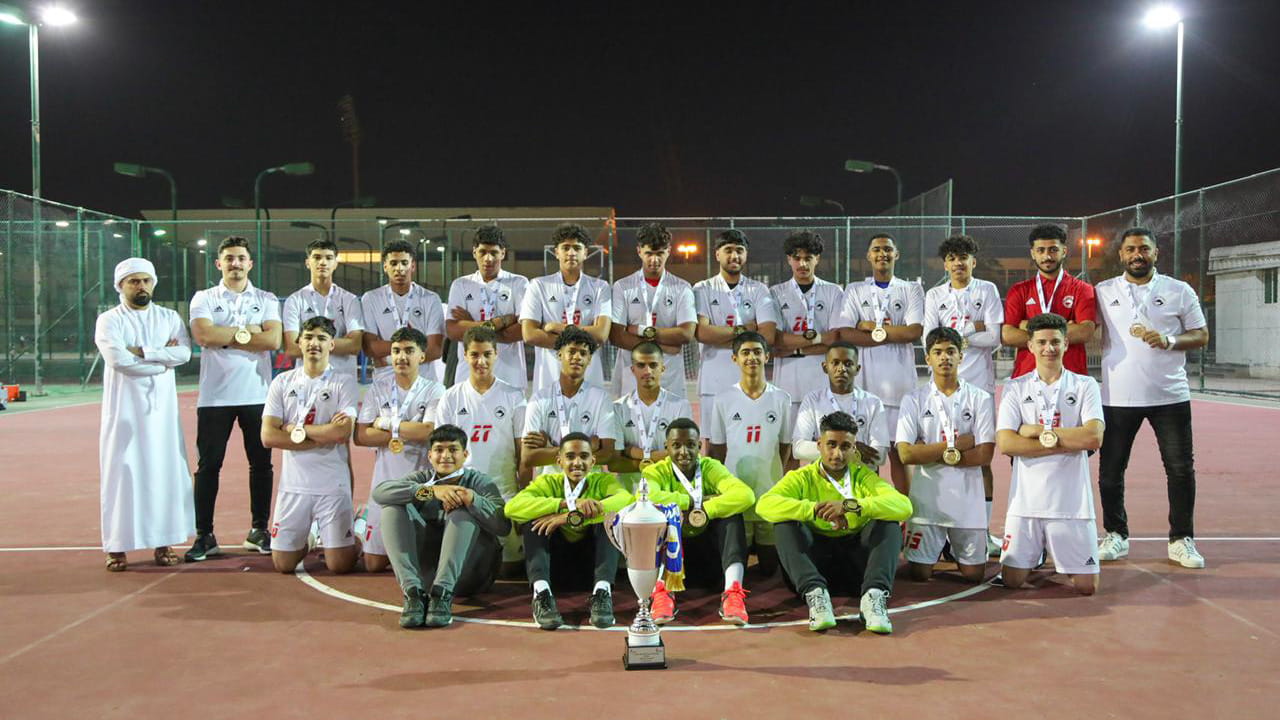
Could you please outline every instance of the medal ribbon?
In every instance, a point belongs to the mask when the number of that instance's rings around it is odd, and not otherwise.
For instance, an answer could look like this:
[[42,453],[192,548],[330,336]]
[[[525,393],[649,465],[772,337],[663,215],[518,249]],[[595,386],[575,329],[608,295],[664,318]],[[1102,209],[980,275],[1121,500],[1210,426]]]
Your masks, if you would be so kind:
[[490,289],[489,284],[484,282],[483,278],[478,271],[477,276],[481,286],[481,315],[480,322],[492,321],[495,316],[497,296],[497,291]]
[[248,291],[247,284],[245,290],[237,294],[226,287],[226,292],[234,294],[234,302],[228,301],[230,308],[229,318],[231,327],[239,327],[248,325],[246,314],[243,309]]
[[389,284],[386,287],[386,294],[388,298],[388,303],[393,315],[393,320],[395,324],[395,329],[399,329],[403,327],[411,327],[411,323],[407,320],[408,314],[408,304],[412,302],[415,298],[416,284],[411,283],[409,291],[404,297],[406,306],[403,311],[397,303],[398,297]]
[[454,471],[454,472],[448,475],[442,477],[438,476],[432,469],[432,476],[427,481],[423,483],[423,486],[432,486],[459,476],[465,472],[465,468]]
[[334,290],[332,285],[328,296],[321,296],[319,292],[312,287],[308,286],[314,296],[318,299],[323,299],[323,306],[318,302],[315,303],[317,307],[321,307],[321,309],[317,311],[317,316],[321,316],[330,319],[329,312],[330,302],[334,294]]
[[[576,402],[579,395],[575,395],[575,403],[572,407],[568,403],[568,399],[564,395],[562,389],[558,389],[556,396],[557,421],[560,429],[560,437],[556,439],[558,441],[571,432],[571,422],[572,416],[569,412],[570,406],[576,411]],[[578,392],[582,393],[585,388],[580,387]]]
[[[1154,296],[1157,279],[1156,272],[1153,267],[1151,279],[1145,287],[1133,283],[1126,280],[1125,284],[1130,298],[1132,311],[1133,323],[1142,325],[1150,329],[1148,325],[1150,321],[1148,309],[1148,301]],[[1146,289],[1146,294],[1141,303],[1138,298],[1139,289]]]
[[563,283],[563,276],[562,279],[563,292],[564,300],[562,301],[563,311],[563,321],[566,325],[571,324],[575,324],[573,318],[577,310],[577,305],[578,299],[583,282],[581,274],[578,283],[572,286]]
[[1049,313],[1057,290],[1065,274],[1065,269],[1060,267],[1059,272],[1047,301],[1043,292],[1043,278],[1037,275],[1035,285],[1038,297],[1041,313]]
[[587,478],[585,476],[574,487],[570,482],[566,474],[563,479],[563,484],[565,499],[567,507],[570,511],[577,511],[577,499],[585,489]]
[[[320,391],[327,383],[331,374],[331,367],[327,367],[318,379],[310,379],[303,371],[299,371],[299,375],[304,378],[303,383],[311,382],[310,389],[307,395],[305,403],[299,406],[295,414],[296,420],[294,425],[303,425],[307,416],[314,407],[315,401]],[[301,383],[294,382],[294,389],[298,390]]]
[[953,289],[949,290],[953,303],[953,317],[950,325],[953,329],[962,330],[968,319],[968,288],[957,291]]
[[650,326],[656,326],[658,300],[660,295],[668,273],[664,271],[659,281],[657,286],[653,288],[652,296],[648,296],[648,283],[642,279],[642,285],[640,289],[642,296],[646,298],[645,302],[646,306],[646,314],[639,326],[641,330]]
[[822,468],[822,474],[831,484],[844,499],[853,499],[852,479],[850,471],[847,468],[842,481],[836,481]]
[[931,384],[931,398],[938,414],[940,439],[947,443],[947,448],[955,448],[958,435],[954,418],[954,402],[962,392],[959,388],[950,400],[944,396],[935,384]]
[[702,468],[699,462],[692,482],[689,481],[677,465],[673,462],[672,468],[678,480],[686,490],[691,499],[691,510],[696,509],[701,509],[703,501],[704,490],[702,476]]
[[793,277],[790,282],[795,291],[799,294],[805,304],[805,330],[812,330],[817,331],[815,313],[817,286],[816,279],[808,293],[803,292],[798,283]]
[[1037,406],[1040,423],[1044,430],[1051,430],[1054,426],[1053,422],[1056,415],[1060,393],[1065,382],[1065,370],[1052,392],[1051,396],[1047,385],[1036,375],[1036,381],[1038,389],[1037,400]]
[[876,285],[874,278],[867,278],[867,284],[871,288],[872,296],[872,300],[875,316],[874,321],[877,329],[883,328],[885,323],[888,319],[887,306],[887,289],[883,290]]
[[[829,386],[826,390],[827,397],[832,407],[834,412],[844,412],[844,409],[839,404],[836,396]],[[852,410],[856,411],[857,407],[856,400],[852,404]],[[850,395],[850,396],[852,400],[852,395]]]
[[644,452],[645,459],[649,459],[654,448],[652,443],[656,437],[659,422],[661,418],[662,409],[665,402],[667,393],[666,389],[661,389],[653,407],[653,413],[646,428],[643,418],[643,410],[644,406],[637,389],[628,399],[628,405],[631,411],[633,420],[639,435],[640,445]]
[[727,282],[720,276],[721,283],[725,286],[732,309],[733,313],[733,323],[727,323],[731,326],[744,325],[746,319],[742,317],[741,300],[741,289],[742,285],[741,280],[734,288],[729,288]]

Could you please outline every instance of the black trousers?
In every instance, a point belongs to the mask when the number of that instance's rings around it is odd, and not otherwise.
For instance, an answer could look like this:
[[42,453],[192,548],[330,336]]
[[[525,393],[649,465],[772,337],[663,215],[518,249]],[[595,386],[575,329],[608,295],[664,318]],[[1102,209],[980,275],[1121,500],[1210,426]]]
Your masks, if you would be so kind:
[[1100,456],[1099,483],[1105,529],[1109,532],[1116,532],[1127,538],[1129,530],[1124,502],[1124,480],[1134,440],[1143,420],[1149,422],[1156,436],[1158,448],[1167,479],[1169,539],[1174,540],[1184,537],[1194,537],[1194,511],[1196,486],[1194,466],[1191,408],[1190,401],[1167,405],[1144,407],[1103,406],[1105,426]]
[[530,522],[522,528],[527,577],[530,583],[540,580],[548,581],[554,590],[589,590],[595,582],[604,581],[614,583],[621,555],[609,541],[601,524],[591,525],[584,537],[571,541],[563,531],[556,531],[549,537],[534,532]]
[[902,529],[898,523],[876,520],[869,523],[856,533],[840,537],[830,537],[815,533],[804,523],[793,521],[774,524],[775,537],[784,577],[792,588],[801,595],[818,587],[827,588],[831,593],[863,594],[874,587],[891,594],[902,542]]
[[722,589],[725,571],[732,563],[741,563],[745,570],[748,555],[747,551],[744,520],[742,514],[736,514],[728,517],[710,520],[706,528],[700,533],[690,536],[686,524],[683,538],[685,585],[689,587]]
[[263,405],[251,405],[197,408],[197,433],[198,465],[194,477],[194,493],[196,528],[198,534],[208,534],[213,532],[214,511],[219,487],[219,479],[233,425],[239,422],[244,448],[250,467],[249,479],[252,528],[267,530],[273,489],[273,471],[271,451],[263,446],[261,440],[261,428]]

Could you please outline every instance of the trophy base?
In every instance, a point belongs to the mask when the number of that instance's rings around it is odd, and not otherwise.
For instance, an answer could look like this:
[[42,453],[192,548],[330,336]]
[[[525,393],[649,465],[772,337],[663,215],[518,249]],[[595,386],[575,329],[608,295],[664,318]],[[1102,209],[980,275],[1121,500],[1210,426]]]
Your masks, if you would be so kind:
[[664,644],[660,638],[656,645],[636,646],[627,643],[623,658],[625,670],[667,669]]

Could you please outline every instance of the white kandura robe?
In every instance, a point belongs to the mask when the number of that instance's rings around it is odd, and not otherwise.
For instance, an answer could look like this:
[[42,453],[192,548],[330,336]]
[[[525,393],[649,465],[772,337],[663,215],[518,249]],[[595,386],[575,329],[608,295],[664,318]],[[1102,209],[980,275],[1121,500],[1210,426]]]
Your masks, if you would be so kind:
[[[97,317],[95,341],[105,363],[100,436],[101,522],[104,551],[119,552],[184,543],[195,530],[193,487],[179,414],[174,368],[191,360],[190,342],[184,323],[175,311],[154,305],[135,311],[123,303]],[[137,357],[126,348],[141,347],[145,357]],[[165,347],[171,338],[179,344]]]

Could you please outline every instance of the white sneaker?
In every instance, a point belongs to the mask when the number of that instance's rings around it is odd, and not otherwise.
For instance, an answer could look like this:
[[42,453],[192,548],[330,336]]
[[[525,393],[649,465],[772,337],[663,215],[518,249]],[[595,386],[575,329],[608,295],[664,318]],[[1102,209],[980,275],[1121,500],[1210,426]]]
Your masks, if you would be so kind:
[[860,607],[861,616],[868,631],[880,634],[888,634],[892,632],[892,624],[887,611],[888,594],[876,587],[867,591],[861,598]]
[[1168,544],[1168,556],[1170,561],[1178,563],[1183,567],[1197,569],[1205,567],[1205,560],[1196,547],[1194,541],[1191,537],[1185,537],[1178,540],[1173,541]]
[[1127,557],[1129,553],[1129,540],[1116,532],[1108,532],[1106,536],[1100,542],[1098,548],[1098,559],[1101,561],[1114,561]]
[[836,620],[833,613],[830,598],[826,588],[817,587],[804,594],[809,611],[809,630],[814,631],[820,631],[829,629],[836,626]]

